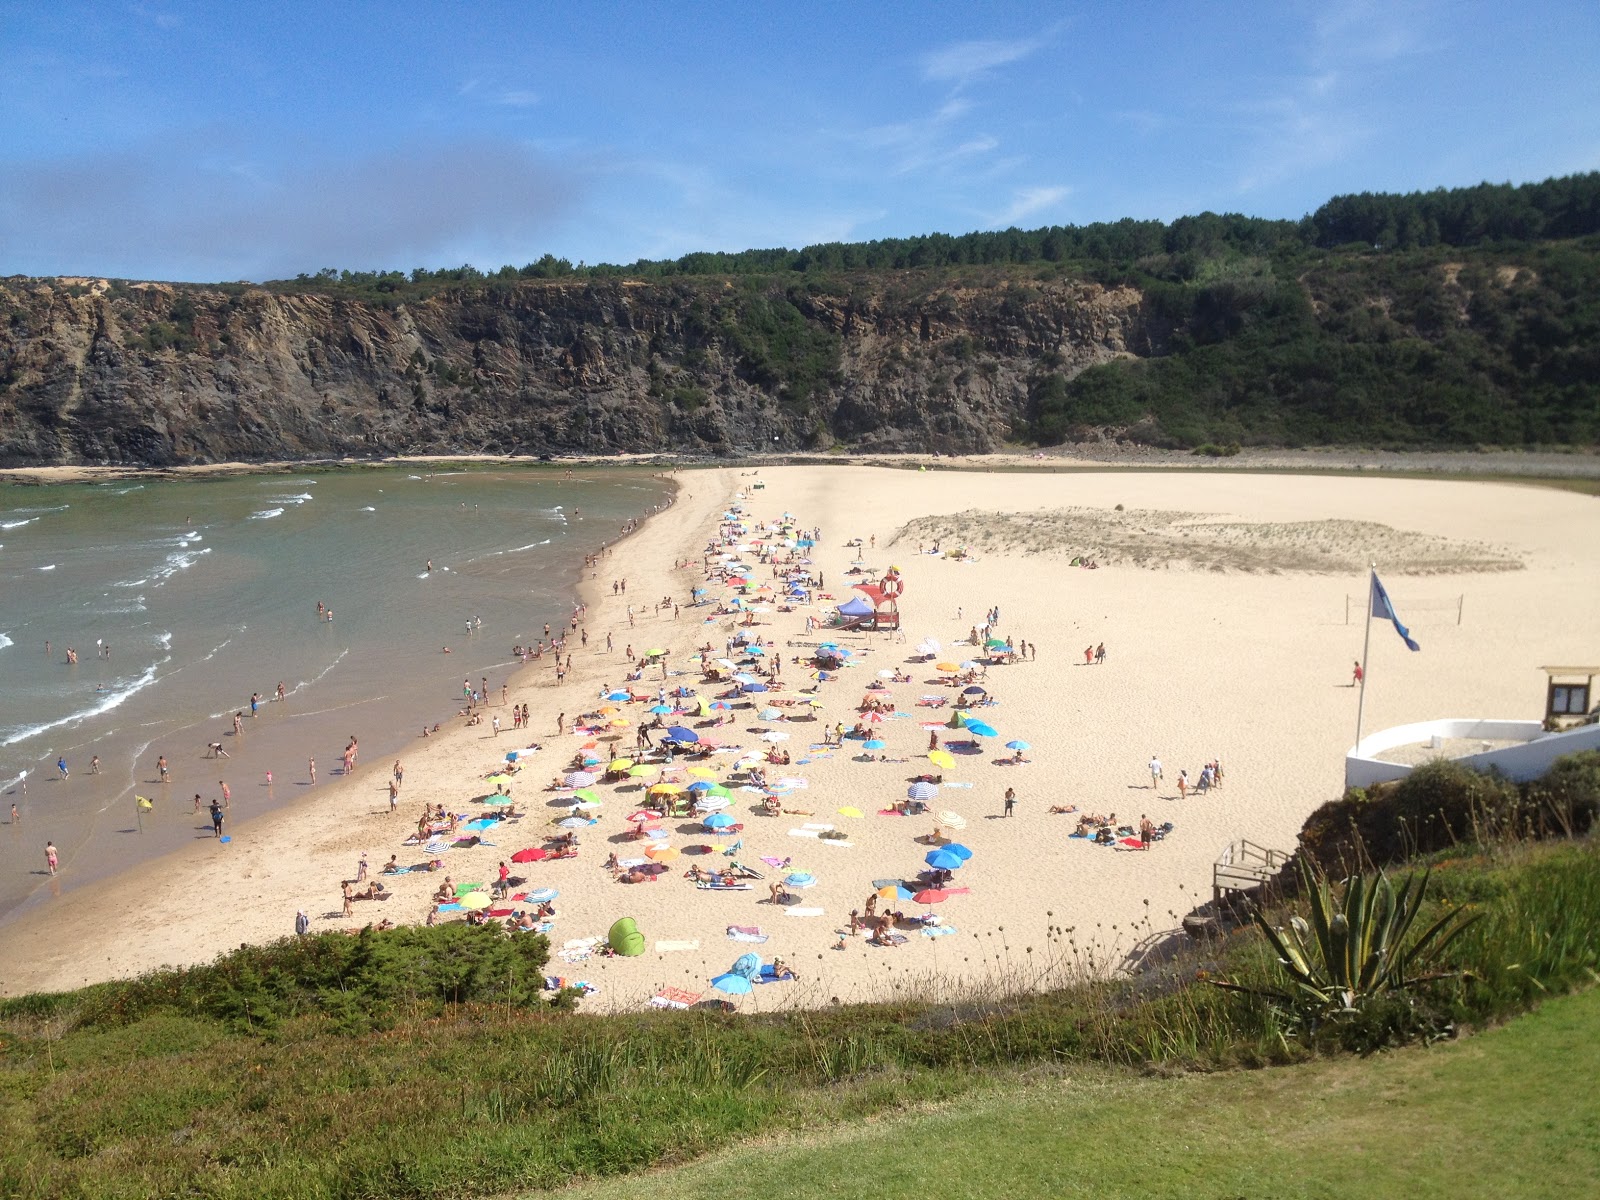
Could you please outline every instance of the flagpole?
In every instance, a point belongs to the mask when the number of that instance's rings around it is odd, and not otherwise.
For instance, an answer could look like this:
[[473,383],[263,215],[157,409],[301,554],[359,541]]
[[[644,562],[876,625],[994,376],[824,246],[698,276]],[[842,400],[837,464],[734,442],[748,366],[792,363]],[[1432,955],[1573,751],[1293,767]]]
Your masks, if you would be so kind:
[[1373,595],[1373,580],[1375,576],[1375,563],[1371,563],[1369,573],[1368,600],[1365,625],[1361,675],[1355,745],[1359,748],[1363,727],[1365,689],[1367,682]]

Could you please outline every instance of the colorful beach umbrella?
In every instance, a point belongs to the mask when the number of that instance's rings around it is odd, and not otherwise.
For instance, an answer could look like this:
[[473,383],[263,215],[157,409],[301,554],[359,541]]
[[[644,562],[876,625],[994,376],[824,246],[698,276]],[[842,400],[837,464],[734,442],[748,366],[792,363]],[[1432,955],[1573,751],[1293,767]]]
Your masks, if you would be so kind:
[[926,802],[936,799],[939,793],[939,785],[926,781],[919,781],[910,785],[907,791],[908,798],[919,801]]
[[460,897],[457,902],[464,908],[475,910],[488,908],[493,901],[488,893],[475,891]]
[[940,824],[946,828],[957,829],[964,829],[967,824],[966,819],[957,813],[947,810],[939,815]]
[[948,752],[942,749],[929,752],[927,756],[932,764],[946,770],[953,770],[955,766],[955,758]]
[[526,900],[536,903],[548,903],[560,896],[557,889],[546,887],[527,893]]
[[528,863],[540,861],[547,857],[547,852],[541,848],[531,847],[516,852],[511,856],[511,861],[517,863]]
[[938,889],[924,889],[917,892],[912,898],[915,903],[929,905],[942,902],[948,898],[948,893]]

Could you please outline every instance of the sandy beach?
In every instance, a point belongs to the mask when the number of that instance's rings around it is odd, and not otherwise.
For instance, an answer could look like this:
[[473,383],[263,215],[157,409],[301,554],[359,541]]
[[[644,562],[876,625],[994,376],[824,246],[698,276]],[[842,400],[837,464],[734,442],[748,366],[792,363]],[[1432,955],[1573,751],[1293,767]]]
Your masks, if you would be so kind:
[[[598,710],[603,686],[625,686],[624,648],[664,648],[675,671],[664,683],[654,666],[632,687],[649,701],[616,705],[625,749],[661,686],[717,694],[695,667],[693,651],[709,642],[722,658],[738,617],[714,611],[735,590],[704,579],[703,556],[731,503],[754,523],[792,513],[799,527],[822,531],[806,570],[824,580],[812,605],[760,612],[746,632],[782,658],[783,695],[815,688],[817,721],[758,720],[759,705],[735,707],[721,728],[691,719],[725,746],[708,762],[728,785],[739,833],[716,838],[690,819],[660,821],[682,854],[653,883],[617,884],[603,862],[643,854],[627,819],[655,778],[594,786],[604,803],[574,858],[515,867],[516,890],[558,889],[553,931],[551,973],[594,985],[589,1009],[638,1009],[663,986],[698,993],[744,951],[785,958],[801,978],[738,998],[746,1010],[869,999],[900,989],[1038,983],[1074,954],[1110,969],[1210,894],[1210,864],[1234,838],[1287,849],[1307,813],[1339,792],[1357,710],[1350,668],[1361,654],[1367,561],[1375,561],[1422,651],[1412,655],[1387,626],[1373,626],[1366,729],[1444,716],[1538,717],[1547,662],[1591,662],[1600,650],[1600,501],[1584,495],[1516,484],[1206,472],[1032,474],[801,466],[683,471],[677,502],[599,563],[586,589],[588,646],[569,642],[574,669],[558,687],[549,656],[510,677],[510,701],[530,705],[530,732],[487,726],[449,728],[406,752],[398,814],[388,812],[389,760],[324,783],[272,819],[230,821],[228,845],[166,800],[151,818],[195,825],[194,846],[89,891],[69,894],[0,932],[3,993],[61,989],[212,956],[240,944],[288,935],[301,908],[317,930],[423,920],[441,880],[488,884],[516,850],[544,845],[573,799],[545,789],[591,738],[556,732],[556,719]],[[973,852],[942,904],[900,904],[907,917],[933,911],[951,933],[934,937],[906,923],[904,945],[884,949],[840,933],[880,879],[916,879],[934,819],[881,814],[925,773],[943,776],[933,808],[965,819],[951,835]],[[354,878],[363,851],[374,877],[393,853],[406,865],[428,856],[405,842],[424,803],[479,816],[487,775],[533,741],[510,788],[523,817],[483,833],[493,843],[443,852],[444,870],[396,877],[391,898],[340,916],[340,880]],[[877,575],[893,565],[903,575],[902,633],[841,636],[854,655],[833,680],[815,682],[806,625],[850,599],[854,562]],[[931,735],[965,744],[968,735],[946,727],[956,693],[935,665],[976,656],[966,637],[996,605],[998,637],[1037,644],[1034,657],[983,671],[989,705],[974,713],[997,732],[941,770],[925,757]],[[1049,813],[1052,804],[1173,826],[1148,852],[1070,837],[1077,816]],[[870,729],[886,745],[867,756],[858,740],[817,751],[825,726],[857,724],[867,685],[896,670],[911,681],[883,683],[895,711]],[[769,817],[733,767],[741,752],[777,748],[796,761],[767,771],[796,780]],[[734,857],[766,875],[748,891],[704,892],[683,877],[689,865],[725,866],[720,847],[743,838]],[[582,957],[578,945],[633,916],[648,946],[637,958]],[[1223,786],[1180,798],[1177,779],[1218,759]],[[769,904],[766,885],[799,870],[816,878],[787,905]],[[759,928],[765,942],[730,941],[728,927]],[[1012,739],[1027,741],[1026,763],[1008,764]],[[711,605],[689,607],[694,586],[707,586]],[[929,636],[943,647],[932,661],[916,653]],[[1105,644],[1104,662],[1085,664],[1085,648]],[[1015,816],[1001,816],[1006,788],[1016,790]],[[1164,779],[1152,787],[1150,758],[1161,759]]]

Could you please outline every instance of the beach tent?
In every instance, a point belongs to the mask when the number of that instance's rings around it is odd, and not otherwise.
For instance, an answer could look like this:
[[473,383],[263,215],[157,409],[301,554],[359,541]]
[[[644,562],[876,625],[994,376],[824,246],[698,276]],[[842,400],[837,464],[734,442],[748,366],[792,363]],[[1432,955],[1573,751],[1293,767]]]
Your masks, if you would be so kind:
[[876,610],[872,604],[860,597],[856,597],[839,606],[837,610],[841,616],[849,618],[872,616]]
[[645,938],[637,928],[635,920],[629,916],[616,921],[611,927],[607,936],[608,945],[620,956],[631,957],[643,954],[646,947]]

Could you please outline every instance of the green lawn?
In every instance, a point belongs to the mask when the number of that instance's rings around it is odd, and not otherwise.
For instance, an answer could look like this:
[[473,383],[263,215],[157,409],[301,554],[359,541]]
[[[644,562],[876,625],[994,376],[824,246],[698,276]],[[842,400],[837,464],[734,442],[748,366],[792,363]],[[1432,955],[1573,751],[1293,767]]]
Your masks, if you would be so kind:
[[803,1200],[809,1197],[928,1198],[1122,1196],[1179,1197],[1391,1197],[1567,1197],[1600,1194],[1600,989],[1554,1000],[1503,1027],[1457,1042],[1365,1059],[1332,1059],[1295,1067],[1164,1079],[1082,1069],[927,1111],[736,1147],[709,1160],[640,1177],[615,1179],[549,1194],[571,1200],[619,1197]]

